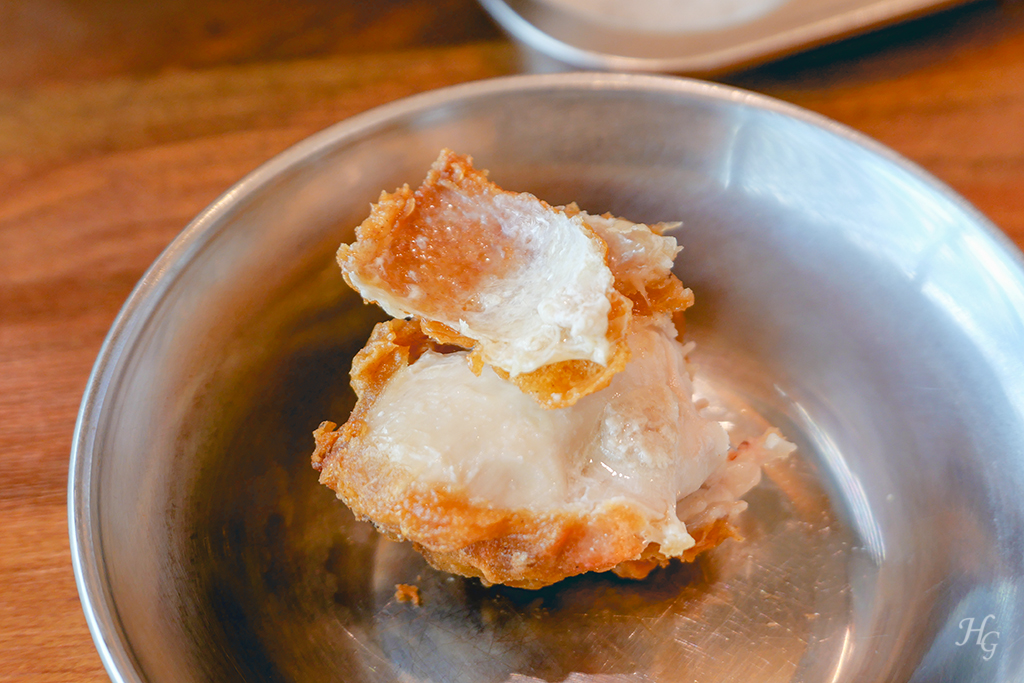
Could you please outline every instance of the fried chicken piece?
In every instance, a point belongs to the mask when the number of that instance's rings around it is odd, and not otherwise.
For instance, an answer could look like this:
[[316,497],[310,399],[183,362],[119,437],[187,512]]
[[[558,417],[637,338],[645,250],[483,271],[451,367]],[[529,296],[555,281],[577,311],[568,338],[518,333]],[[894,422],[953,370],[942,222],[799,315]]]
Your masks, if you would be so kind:
[[677,339],[693,296],[671,272],[678,244],[663,233],[670,224],[642,225],[609,215],[590,215],[575,206],[553,207],[531,195],[502,190],[472,166],[470,159],[444,150],[419,189],[383,193],[351,245],[342,245],[337,254],[346,282],[398,319],[379,324],[352,363],[352,385],[359,399],[343,428],[326,421],[316,430],[313,463],[321,478],[360,517],[394,540],[409,540],[437,568],[494,583],[535,589],[581,573],[611,571],[623,577],[642,578],[674,557],[685,561],[737,534],[730,521],[746,506],[740,497],[757,483],[764,462],[785,456],[794,448],[774,430],[731,451],[723,427],[702,415],[693,401],[686,349]]
[[[720,486],[731,461],[726,434],[719,424],[698,415],[683,352],[667,315],[649,318],[626,338],[633,359],[602,393],[581,398],[573,407],[548,411],[487,368],[476,376],[465,361],[468,352],[439,346],[408,321],[381,323],[354,362],[352,375],[359,401],[343,429],[326,422],[315,433],[317,448],[312,459],[323,483],[334,489],[358,516],[370,520],[389,538],[411,540],[434,567],[491,582],[535,589],[587,571],[612,571],[637,578],[673,557],[687,558],[730,537],[728,521],[742,492]],[[687,514],[704,515],[692,534],[677,513],[677,502],[696,496],[707,500],[686,506]]]
[[603,389],[628,361],[628,345],[624,342],[634,310],[644,314],[681,311],[692,303],[692,296],[670,271],[677,245],[646,226],[606,216],[590,216],[574,206],[555,208],[529,194],[504,191],[473,166],[470,159],[444,149],[416,192],[407,187],[382,195],[356,233],[356,243],[340,247],[337,259],[348,284],[394,317],[415,317],[430,339],[474,350],[468,359],[475,373],[487,364],[548,408],[568,407],[587,394]]

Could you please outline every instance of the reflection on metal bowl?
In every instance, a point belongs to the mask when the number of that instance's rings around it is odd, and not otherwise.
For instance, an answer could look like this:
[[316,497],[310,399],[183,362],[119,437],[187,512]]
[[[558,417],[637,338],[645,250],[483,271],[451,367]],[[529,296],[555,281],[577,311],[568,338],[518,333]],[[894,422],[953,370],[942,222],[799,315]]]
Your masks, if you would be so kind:
[[[721,681],[1012,681],[1024,675],[1021,658],[1024,456],[1024,282],[1020,256],[992,226],[948,190],[894,154],[838,126],[779,102],[715,85],[681,79],[593,74],[521,77],[469,84],[401,101],[343,122],[282,154],[241,182],[195,220],[146,274],[113,327],[85,394],[74,444],[70,485],[71,542],[83,605],[104,662],[114,681]],[[343,420],[350,405],[347,366],[378,315],[344,287],[332,257],[381,190],[417,180],[444,145],[471,154],[503,186],[643,221],[681,220],[678,273],[698,298],[687,323],[703,394],[737,430],[766,419],[778,425],[801,449],[749,495],[742,542],[730,541],[692,565],[675,565],[638,584],[603,575],[581,576],[537,592],[491,587],[432,571],[410,548],[381,539],[318,484],[309,463],[310,433],[321,419]],[[418,585],[422,606],[395,600],[398,582]]]

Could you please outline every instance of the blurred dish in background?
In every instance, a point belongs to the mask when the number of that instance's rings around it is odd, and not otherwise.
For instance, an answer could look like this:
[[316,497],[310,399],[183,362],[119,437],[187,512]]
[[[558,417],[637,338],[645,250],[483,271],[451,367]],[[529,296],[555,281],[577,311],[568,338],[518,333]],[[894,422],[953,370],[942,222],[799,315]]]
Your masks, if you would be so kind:
[[717,30],[751,21],[784,4],[788,0],[634,0],[628,3],[617,0],[546,0],[549,4],[566,10],[588,20],[614,27],[625,27],[657,33]]
[[705,74],[721,72],[767,60],[901,20],[965,2],[957,0],[629,0],[480,0],[481,4],[508,33],[527,47],[570,67],[611,70]]

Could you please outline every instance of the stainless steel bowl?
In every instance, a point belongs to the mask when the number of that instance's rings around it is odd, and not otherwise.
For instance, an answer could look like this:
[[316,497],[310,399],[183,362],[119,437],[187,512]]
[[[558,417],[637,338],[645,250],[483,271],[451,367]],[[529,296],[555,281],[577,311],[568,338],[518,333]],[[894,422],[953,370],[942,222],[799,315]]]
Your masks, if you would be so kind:
[[[1014,681],[1022,679],[1024,519],[1024,272],[1020,255],[995,228],[957,196],[905,160],[837,124],[764,97],[696,81],[656,77],[581,74],[508,78],[469,84],[396,102],[332,127],[275,158],[231,189],[193,222],[145,275],[110,331],[85,394],[74,441],[70,480],[70,525],[75,569],[86,615],[105,665],[114,681],[703,681]],[[592,574],[537,592],[495,588],[433,572],[406,547],[381,540],[319,485],[309,463],[312,429],[323,419],[343,420],[351,402],[346,373],[376,314],[345,289],[332,258],[381,189],[418,181],[443,145],[471,154],[504,186],[643,221],[682,220],[678,272],[698,297],[688,324],[703,392],[738,430],[767,418],[799,444],[799,455],[768,472],[743,519],[744,542],[728,542],[691,566],[676,565],[639,584]],[[425,603],[419,608],[393,599],[397,582],[418,584]]]

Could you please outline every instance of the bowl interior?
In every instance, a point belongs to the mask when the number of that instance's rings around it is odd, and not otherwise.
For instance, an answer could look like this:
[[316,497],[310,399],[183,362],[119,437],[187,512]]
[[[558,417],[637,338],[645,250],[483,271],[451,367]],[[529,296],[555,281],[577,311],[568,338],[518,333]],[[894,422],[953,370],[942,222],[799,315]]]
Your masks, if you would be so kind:
[[[82,414],[72,473],[72,521],[84,602],[101,652],[114,680],[576,681],[1011,680],[1022,671],[1019,642],[1024,421],[1024,277],[1017,257],[971,209],[910,166],[843,131],[771,101],[688,80],[575,75],[524,78],[473,84],[394,105],[331,129],[275,160],[213,206],[164,255],[130,301],[103,353]],[[483,586],[431,570],[408,547],[383,540],[319,485],[309,463],[313,429],[325,418],[342,423],[353,401],[346,372],[380,313],[345,288],[332,258],[381,190],[419,181],[442,146],[470,154],[503,186],[641,221],[681,220],[678,273],[698,299],[687,322],[702,393],[739,434],[771,421],[799,445],[798,455],[768,472],[742,521],[744,542],[728,542],[693,565],[669,567],[642,584],[589,575],[537,592]],[[996,637],[959,646],[966,618],[979,625],[989,614]],[[396,583],[416,583],[425,601],[420,608],[394,600]]]

